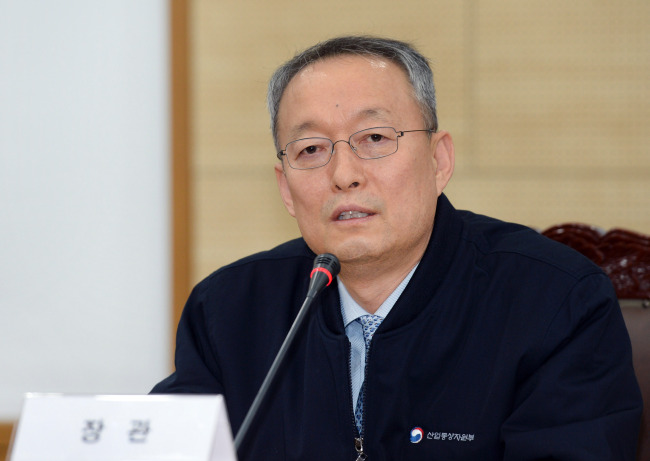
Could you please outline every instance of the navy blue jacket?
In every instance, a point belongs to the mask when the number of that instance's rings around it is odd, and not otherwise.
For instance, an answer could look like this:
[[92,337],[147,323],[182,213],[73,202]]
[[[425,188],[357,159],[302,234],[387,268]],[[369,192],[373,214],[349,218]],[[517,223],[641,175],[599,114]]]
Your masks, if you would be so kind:
[[[613,288],[605,274],[581,255],[524,227],[454,209],[443,194],[439,200],[433,234],[425,254],[406,289],[375,334],[368,356],[364,445],[368,460],[623,460],[634,458],[642,404],[632,365],[630,343]],[[225,396],[233,433],[237,431],[303,301],[314,255],[300,238],[226,266],[209,276],[192,291],[177,330],[176,371],[152,390],[156,393],[220,393]],[[345,335],[336,283],[321,293],[305,328],[290,352],[282,376],[240,451],[240,460],[356,460],[354,423],[349,373],[349,343]]]

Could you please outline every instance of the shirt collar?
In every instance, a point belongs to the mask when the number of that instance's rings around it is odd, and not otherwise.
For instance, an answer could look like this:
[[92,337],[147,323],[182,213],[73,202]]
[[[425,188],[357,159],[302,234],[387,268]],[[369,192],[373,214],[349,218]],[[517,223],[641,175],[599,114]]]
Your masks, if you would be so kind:
[[[345,327],[363,315],[367,315],[369,313],[364,309],[353,299],[340,279],[338,277],[338,288],[341,305],[341,311],[343,319],[343,323]],[[375,313],[383,319],[387,316],[406,287],[419,264],[416,264],[413,268],[396,288],[381,305]]]

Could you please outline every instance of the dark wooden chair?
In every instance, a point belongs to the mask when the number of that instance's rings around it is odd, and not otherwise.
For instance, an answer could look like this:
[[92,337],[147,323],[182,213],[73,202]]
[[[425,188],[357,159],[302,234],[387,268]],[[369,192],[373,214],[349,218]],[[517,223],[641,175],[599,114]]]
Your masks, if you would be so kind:
[[644,399],[644,408],[636,460],[650,460],[650,236],[621,229],[615,229],[605,232],[595,227],[582,224],[564,224],[552,227],[542,232],[546,236],[569,246],[580,252],[602,267],[611,279],[616,290],[632,344],[634,367]]

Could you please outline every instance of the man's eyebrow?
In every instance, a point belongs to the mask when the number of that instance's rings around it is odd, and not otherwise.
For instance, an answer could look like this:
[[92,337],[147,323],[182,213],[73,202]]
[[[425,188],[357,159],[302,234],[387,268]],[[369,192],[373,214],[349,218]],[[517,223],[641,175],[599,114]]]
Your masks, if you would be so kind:
[[308,130],[316,128],[316,123],[311,121],[307,121],[302,123],[295,127],[290,130],[289,135],[289,140],[293,140],[301,138],[304,132]]
[[365,109],[360,111],[354,118],[359,119],[359,120],[368,118],[386,122],[390,120],[389,115],[390,111],[380,108],[371,108]]
[[[390,111],[382,108],[370,108],[366,109],[363,109],[359,111],[350,118],[353,123],[357,123],[366,119],[375,120],[379,122],[388,123],[392,120],[389,118]],[[289,139],[292,141],[304,137],[304,133],[309,130],[316,129],[319,125],[313,121],[306,121],[289,130]]]

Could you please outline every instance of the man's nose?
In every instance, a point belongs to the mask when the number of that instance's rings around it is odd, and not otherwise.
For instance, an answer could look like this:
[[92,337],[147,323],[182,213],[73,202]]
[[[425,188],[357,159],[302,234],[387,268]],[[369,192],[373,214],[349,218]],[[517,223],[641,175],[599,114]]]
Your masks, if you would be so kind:
[[[363,169],[361,163],[363,160],[356,155],[356,149],[351,145],[349,141],[344,140],[340,140],[333,143],[332,157],[331,162],[333,163],[332,182],[333,187],[338,190],[345,190],[358,187],[364,180]],[[345,148],[336,150],[336,145],[341,142],[347,144],[352,152],[345,152]]]

